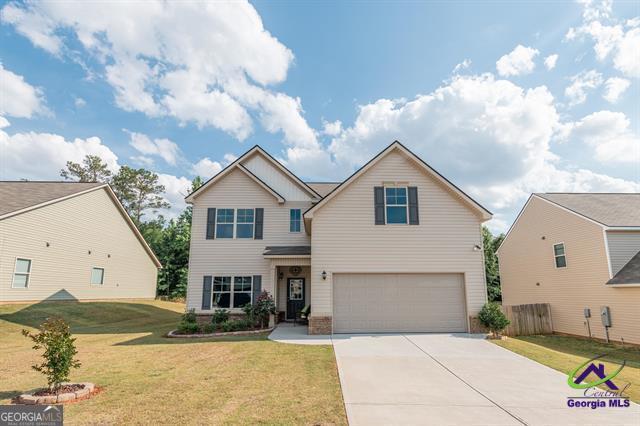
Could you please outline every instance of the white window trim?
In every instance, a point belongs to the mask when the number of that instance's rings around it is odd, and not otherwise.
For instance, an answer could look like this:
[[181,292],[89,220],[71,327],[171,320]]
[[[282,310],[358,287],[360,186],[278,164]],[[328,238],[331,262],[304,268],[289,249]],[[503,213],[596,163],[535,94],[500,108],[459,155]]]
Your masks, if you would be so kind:
[[[555,269],[566,269],[568,266],[568,264],[566,252],[566,246],[564,242],[557,242],[559,243],[555,243],[552,245],[552,249],[554,257],[554,263]],[[562,255],[556,255],[555,251],[555,247],[558,245],[562,245],[564,254]],[[561,267],[557,266],[557,261],[556,261],[558,257],[564,257],[565,259],[565,266]]]
[[[229,240],[236,239],[236,227],[237,209],[233,208],[229,208],[223,207],[225,208],[218,208],[216,211],[215,234],[214,234],[216,239],[225,240]],[[225,222],[221,224],[226,225],[232,224],[232,237],[218,237],[217,227],[220,223],[218,219],[218,214],[220,210],[233,210],[233,222],[229,223]],[[255,222],[255,216],[254,219]]]
[[[302,210],[303,209],[297,208],[290,208],[289,211],[289,233],[292,234],[297,234],[301,233],[304,227],[303,225]],[[291,226],[292,222],[291,217],[291,212],[292,210],[296,210],[300,211],[300,218],[298,221],[300,226],[298,231],[291,231]]]
[[[233,239],[247,240],[252,239],[253,239],[255,234],[255,208],[235,208],[233,234],[234,232]],[[238,212],[240,209],[245,210],[252,210],[253,212],[253,222],[250,223],[253,225],[253,230],[252,235],[253,236],[244,238],[246,237],[241,238],[237,237],[237,227],[239,223],[238,220]],[[249,224],[249,222],[243,222],[244,225]]]
[[[103,266],[92,266],[90,272],[89,282],[91,286],[96,286],[103,287],[105,283],[106,268]],[[92,282],[93,273],[93,269],[102,269],[102,282],[101,284],[95,283]]]
[[[240,307],[236,308],[233,307],[234,297],[234,281],[236,277],[249,277],[251,282],[250,299],[250,304],[254,303],[253,297],[254,283],[253,275],[246,274],[238,275],[215,274],[211,274],[212,279],[211,298],[210,305],[212,310],[216,310],[223,309],[228,310],[232,312],[240,312],[243,310]],[[226,293],[230,293],[229,306],[228,308],[214,306],[213,298],[215,293]],[[230,291],[216,292],[214,290],[214,284],[216,278],[222,278],[224,277],[230,277]],[[245,292],[237,292],[240,293],[247,293]]]
[[[409,206],[408,201],[409,197],[408,192],[408,185],[401,183],[403,184],[397,183],[399,184],[384,184],[383,188],[385,221],[385,225],[396,226],[405,226],[409,225]],[[404,188],[406,192],[406,202],[405,206],[406,212],[406,223],[388,223],[387,205],[386,196],[386,188]],[[395,205],[395,204],[391,207],[399,207],[404,206],[400,204]]]
[[[14,257],[14,269],[12,277],[12,284],[11,288],[19,290],[25,290],[29,289],[30,285],[30,278],[33,271],[33,261],[31,258],[21,257]],[[29,272],[27,273],[21,272],[17,272],[16,268],[18,260],[29,260]],[[27,275],[27,281],[25,287],[15,287],[15,274]]]

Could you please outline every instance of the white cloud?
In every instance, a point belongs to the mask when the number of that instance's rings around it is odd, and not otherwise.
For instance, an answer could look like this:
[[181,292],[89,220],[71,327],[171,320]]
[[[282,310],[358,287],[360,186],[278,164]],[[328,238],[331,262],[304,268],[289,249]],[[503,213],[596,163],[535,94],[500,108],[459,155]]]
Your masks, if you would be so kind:
[[640,137],[631,130],[630,120],[622,112],[599,111],[585,117],[574,125],[571,136],[576,139],[585,143],[595,150],[595,158],[602,163],[626,163],[640,165]]
[[116,155],[111,149],[104,145],[99,137],[91,137],[84,139],[77,138],[73,140],[67,140],[63,137],[55,134],[30,132],[10,134],[0,130],[0,176],[0,180],[14,180],[24,178],[34,180],[60,180],[59,171],[65,167],[67,160],[81,163],[86,155],[96,155],[102,158],[111,170],[115,171],[119,168]]
[[86,106],[87,104],[85,100],[84,99],[79,97],[75,97],[74,100],[74,104],[76,107],[77,108],[82,108]]
[[464,59],[463,62],[459,63],[454,67],[453,72],[455,74],[459,73],[460,71],[468,69],[471,65],[472,61],[469,59]]
[[219,162],[210,160],[208,157],[203,158],[193,165],[192,170],[193,174],[201,177],[204,179],[210,178],[222,170],[222,166]]
[[342,130],[342,122],[339,120],[333,121],[335,122],[330,122],[323,120],[323,129],[322,133],[325,135],[331,136],[335,136],[339,134]]
[[605,85],[605,92],[602,97],[609,102],[613,104],[617,103],[617,102],[622,95],[629,87],[631,83],[630,81],[623,78],[613,77],[606,80]]
[[496,63],[496,67],[500,76],[515,76],[529,74],[534,70],[535,66],[534,59],[540,52],[536,49],[519,45],[514,48],[512,52],[501,57]]
[[158,212],[168,218],[176,218],[187,206],[184,199],[190,192],[191,186],[191,180],[185,177],[180,177],[172,175],[159,173],[158,176],[158,182],[165,187],[164,198],[171,204],[171,208],[168,210],[164,209]]
[[610,1],[599,3],[586,0],[583,15],[583,24],[576,28],[570,28],[565,37],[568,41],[580,38],[589,37],[593,40],[596,58],[603,63],[611,55],[614,68],[622,72],[625,76],[630,77],[640,78],[640,56],[638,52],[640,48],[640,28],[638,28],[638,18],[629,19],[626,23],[618,22],[612,18]]
[[174,166],[177,164],[178,160],[182,158],[182,154],[178,145],[166,138],[153,139],[153,140],[143,133],[131,132],[125,129],[125,130],[130,136],[130,145],[134,147],[137,151],[146,156],[159,156],[170,165]]
[[30,118],[37,114],[49,113],[44,105],[44,98],[41,90],[31,85],[25,81],[23,77],[8,70],[0,63],[0,114],[8,115],[13,117]]
[[559,55],[557,54],[553,54],[548,56],[544,59],[544,64],[547,69],[547,70],[551,70],[555,68]]
[[5,118],[6,117],[0,116],[0,129],[2,129],[10,126],[10,122]]
[[74,38],[65,36],[65,32],[73,33],[87,53],[102,64],[104,78],[113,88],[117,106],[128,111],[140,111],[152,117],[171,116],[183,124],[194,123],[200,127],[212,126],[229,133],[240,140],[246,139],[254,130],[250,112],[254,111],[268,132],[283,132],[286,143],[294,147],[316,148],[316,134],[305,121],[299,99],[269,90],[268,86],[284,81],[294,58],[292,52],[265,29],[258,13],[249,2],[166,2],[157,0],[140,3],[83,3],[55,2],[11,3],[2,8],[2,20],[12,25],[37,46],[62,57],[70,57],[68,45]]
[[229,164],[235,161],[238,157],[234,154],[230,153],[226,153],[223,157],[226,163]]
[[587,91],[592,90],[600,86],[603,81],[602,75],[598,72],[594,70],[583,71],[571,77],[571,83],[565,90],[565,95],[569,100],[569,105],[572,106],[584,103],[587,98]]

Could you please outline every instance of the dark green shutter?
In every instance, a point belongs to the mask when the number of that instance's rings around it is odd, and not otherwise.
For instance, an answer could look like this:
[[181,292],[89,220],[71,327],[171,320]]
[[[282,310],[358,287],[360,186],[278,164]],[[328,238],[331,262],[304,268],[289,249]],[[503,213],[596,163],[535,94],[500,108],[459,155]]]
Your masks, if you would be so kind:
[[375,221],[375,225],[385,225],[385,216],[384,193],[384,187],[374,187],[374,201]]
[[262,208],[256,208],[255,211],[255,222],[254,235],[254,239],[263,239],[263,233],[264,213],[264,209]]
[[418,194],[417,187],[408,187],[408,196],[409,218],[409,225],[418,225],[419,223],[418,198]]
[[207,216],[206,235],[206,239],[214,239],[215,237],[215,230],[216,212],[216,208],[208,208],[207,211]]
[[212,290],[212,276],[204,276],[203,282],[202,301],[202,310],[211,310]]
[[254,275],[253,278],[253,303],[255,304],[262,290],[261,287],[261,275]]

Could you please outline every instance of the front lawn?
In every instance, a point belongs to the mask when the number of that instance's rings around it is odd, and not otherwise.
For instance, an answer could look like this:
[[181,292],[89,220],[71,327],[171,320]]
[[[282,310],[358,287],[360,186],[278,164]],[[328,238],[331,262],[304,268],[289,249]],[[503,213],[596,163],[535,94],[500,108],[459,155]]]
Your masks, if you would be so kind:
[[613,381],[619,386],[628,383],[632,384],[625,392],[634,402],[640,402],[640,348],[613,344],[609,344],[578,338],[555,335],[546,336],[527,336],[511,337],[506,340],[490,340],[498,345],[562,372],[568,374],[579,365],[588,360],[602,354],[608,354],[603,358],[599,359],[605,366],[605,371],[610,372],[618,368],[625,359],[627,365]]
[[49,316],[61,316],[71,324],[82,366],[72,372],[71,380],[90,381],[102,387],[104,391],[88,400],[65,406],[65,422],[71,424],[245,424],[249,423],[310,424],[347,424],[332,346],[309,346],[282,344],[269,341],[265,335],[196,340],[166,339],[161,335],[175,328],[184,309],[184,304],[158,301],[138,301],[134,302],[69,302],[26,305],[0,305],[0,404],[6,404],[19,393],[46,385],[45,377],[30,368],[39,358],[30,341],[20,334],[21,328],[37,326]]

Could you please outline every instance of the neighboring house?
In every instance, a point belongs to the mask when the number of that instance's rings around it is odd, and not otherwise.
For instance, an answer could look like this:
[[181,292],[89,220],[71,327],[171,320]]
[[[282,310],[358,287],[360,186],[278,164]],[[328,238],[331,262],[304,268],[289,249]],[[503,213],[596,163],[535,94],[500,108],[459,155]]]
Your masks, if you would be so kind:
[[[607,330],[611,340],[640,343],[640,194],[590,194],[551,193],[531,195],[498,250],[503,300],[504,305],[550,303],[554,331],[573,335],[592,336],[605,339]],[[611,327],[606,330],[601,320],[601,309],[604,305],[609,308]],[[584,313],[585,308],[590,309],[591,317],[587,320]]]
[[55,182],[26,182],[0,182],[0,302],[152,298],[156,295],[157,270],[161,265],[108,185],[99,183]]
[[311,305],[309,334],[360,332],[465,332],[476,327],[475,316],[486,301],[481,224],[492,217],[490,213],[398,142],[394,142],[342,183],[304,183],[258,146],[254,147],[185,199],[193,205],[193,216],[187,305],[200,314],[211,314],[215,309],[224,308],[237,312],[242,305],[253,302],[262,289],[274,295],[280,316],[290,320],[306,305]]

